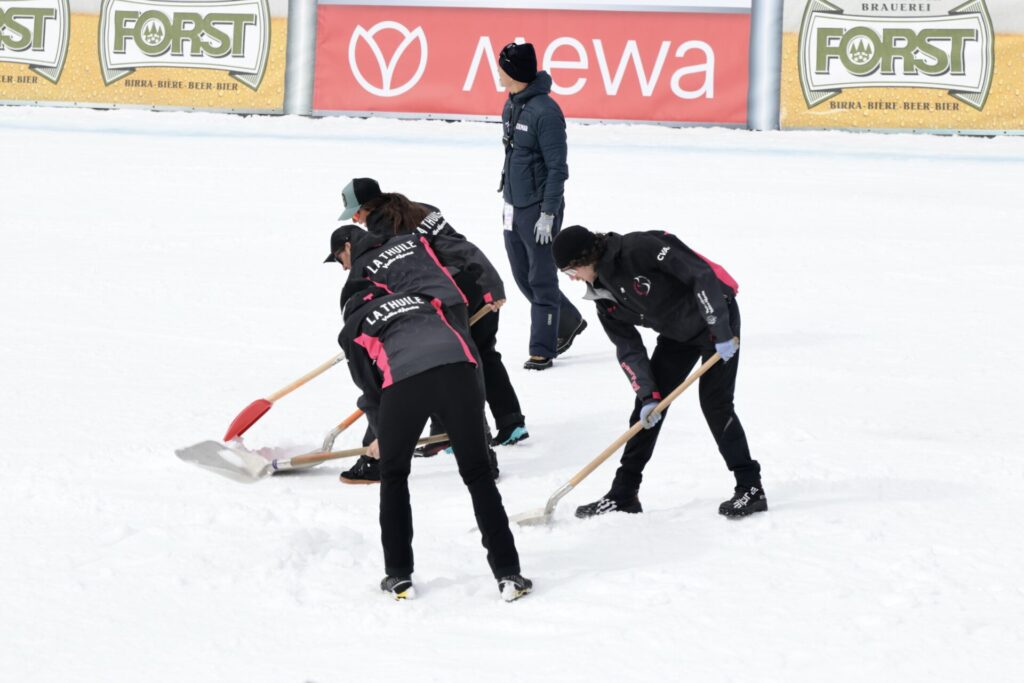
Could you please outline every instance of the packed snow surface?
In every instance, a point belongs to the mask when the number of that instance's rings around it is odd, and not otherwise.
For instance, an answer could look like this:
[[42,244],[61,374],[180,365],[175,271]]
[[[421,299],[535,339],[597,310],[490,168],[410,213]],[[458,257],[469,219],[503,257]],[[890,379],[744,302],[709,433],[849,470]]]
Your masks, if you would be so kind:
[[[339,485],[347,460],[245,486],[179,461],[174,449],[221,436],[234,415],[336,354],[342,268],[324,263],[346,181],[360,175],[438,207],[499,266],[509,291],[499,342],[526,413],[530,440],[499,450],[502,494],[510,515],[537,507],[625,430],[633,396],[589,302],[577,301],[592,326],[549,372],[525,372],[529,308],[513,284],[503,246],[498,178],[503,149],[496,124],[2,108],[0,141],[7,163],[0,189],[3,266],[0,270],[0,410],[2,415],[0,679],[12,681],[729,681],[1008,680],[1018,677],[1024,649],[1021,410],[1024,247],[1021,207],[1024,140],[571,125],[566,222],[604,231],[667,229],[738,279],[744,331],[736,407],[763,472],[770,512],[731,522],[716,513],[733,484],[690,391],[672,408],[640,494],[646,513],[577,520],[572,511],[608,490],[617,455],[561,500],[551,526],[515,529],[525,574],[535,581],[534,593],[515,604],[502,603],[473,526],[470,504],[450,456],[415,460],[412,477],[418,598],[395,604],[376,587],[383,573],[375,487]],[[314,450],[328,430],[354,410],[357,394],[342,364],[281,400],[244,436],[247,447],[279,456]],[[338,447],[358,445],[362,425],[343,433]],[[579,301],[583,285],[563,281],[566,293]]]

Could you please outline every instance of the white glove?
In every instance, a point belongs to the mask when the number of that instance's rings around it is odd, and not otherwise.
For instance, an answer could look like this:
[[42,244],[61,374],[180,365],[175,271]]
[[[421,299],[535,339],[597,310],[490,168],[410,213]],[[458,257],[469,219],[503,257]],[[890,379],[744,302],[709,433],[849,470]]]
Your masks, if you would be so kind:
[[549,244],[552,240],[552,235],[554,216],[546,213],[541,213],[539,218],[535,225],[534,233],[537,244]]
[[729,339],[725,341],[716,343],[715,346],[716,350],[719,354],[723,362],[728,362],[735,354],[738,350],[738,346],[734,339]]
[[660,402],[652,400],[642,406],[639,416],[639,420],[642,424],[644,429],[650,429],[656,425],[661,419],[661,414],[653,412],[655,408]]

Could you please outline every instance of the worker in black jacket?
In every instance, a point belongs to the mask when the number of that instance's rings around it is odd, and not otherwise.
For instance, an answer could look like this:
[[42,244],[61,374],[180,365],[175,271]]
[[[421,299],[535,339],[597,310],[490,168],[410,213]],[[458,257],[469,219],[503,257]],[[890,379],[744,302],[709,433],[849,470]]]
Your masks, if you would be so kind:
[[[439,300],[444,305],[448,322],[469,341],[468,348],[480,366],[479,353],[470,336],[466,302],[466,298],[455,284],[451,275],[441,264],[429,241],[423,236],[409,234],[388,236],[368,232],[356,225],[349,224],[335,229],[331,236],[331,252],[324,262],[338,262],[350,273],[341,295],[342,306],[355,288],[362,289],[364,282],[369,282],[385,292],[415,291]],[[364,456],[342,475],[342,483],[373,484],[380,482],[379,467],[374,459]],[[503,303],[504,295],[499,278],[494,289],[494,303],[484,304],[496,308]],[[494,478],[498,478],[499,472],[496,454],[488,450]],[[368,429],[363,444],[371,444],[378,434]],[[454,238],[437,237],[434,242],[455,242]],[[482,393],[484,384],[482,373],[477,372]]]
[[[674,236],[662,231],[596,234],[581,226],[570,226],[555,239],[553,250],[557,266],[572,279],[587,282],[586,298],[595,301],[599,320],[616,348],[617,358],[637,396],[629,425],[641,421],[645,428],[628,442],[609,492],[596,502],[577,508],[577,517],[588,517],[615,511],[642,512],[638,494],[644,467],[652,455],[664,414],[652,412],[661,399],[682,382],[700,358],[706,360],[717,351],[722,358],[699,379],[700,407],[724,460],[737,479],[733,497],[719,506],[720,514],[736,518],[767,509],[758,462],[751,458],[745,433],[736,414],[733,401],[739,358],[740,313],[735,299],[739,286],[723,268],[699,255]],[[648,327],[659,333],[653,353],[649,357],[637,327]]]
[[411,578],[414,568],[412,543],[413,529],[408,483],[413,449],[429,415],[439,414],[448,429],[461,478],[469,491],[489,564],[503,599],[511,601],[531,591],[532,582],[521,575],[519,558],[499,492],[490,474],[483,414],[483,399],[468,338],[451,325],[441,300],[426,294],[387,293],[364,279],[348,289],[349,298],[344,309],[344,326],[338,338],[354,381],[363,393],[359,402],[378,437],[381,481],[380,521],[385,571],[380,587],[397,599],[412,598],[415,594]]
[[[404,207],[405,197],[397,193],[382,193],[376,180],[369,178],[353,178],[341,192],[346,206],[341,218],[365,225],[370,232],[388,235],[414,232],[427,238],[442,265],[448,269],[458,287],[466,297],[470,314],[495,301],[495,292],[501,289],[501,278],[491,263],[479,248],[452,227],[437,207],[421,202],[409,202],[410,207]],[[481,319],[469,330],[479,352],[485,385],[486,400],[493,418],[496,432],[491,445],[512,445],[529,437],[517,395],[496,345],[499,326],[499,314],[496,310]],[[449,446],[442,442],[417,448],[417,454],[431,456]],[[432,422],[431,433],[443,433],[443,428]],[[402,214],[408,211],[414,212],[410,217]]]

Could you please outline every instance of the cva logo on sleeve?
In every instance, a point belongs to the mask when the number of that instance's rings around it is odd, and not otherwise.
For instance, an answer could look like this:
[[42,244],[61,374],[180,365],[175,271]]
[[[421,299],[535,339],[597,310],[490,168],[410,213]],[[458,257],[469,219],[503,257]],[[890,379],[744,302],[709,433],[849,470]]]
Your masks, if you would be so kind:
[[103,78],[107,85],[130,74],[137,68],[156,67],[175,67],[227,71],[234,78],[253,90],[257,90],[264,76],[268,59],[270,39],[270,16],[268,0],[224,0],[217,2],[188,2],[168,0],[103,0],[100,18],[100,55]]
[[[812,108],[850,88],[896,87],[945,89],[953,97],[980,111],[985,105],[992,82],[994,62],[994,31],[985,0],[968,0],[944,14],[901,16],[849,15],[840,7],[826,0],[809,0],[805,9],[800,30],[798,59],[801,84],[807,107]],[[871,5],[860,3],[865,9]]]
[[32,70],[53,83],[58,82],[64,67],[68,51],[70,16],[68,0],[0,0],[0,62],[26,64]]

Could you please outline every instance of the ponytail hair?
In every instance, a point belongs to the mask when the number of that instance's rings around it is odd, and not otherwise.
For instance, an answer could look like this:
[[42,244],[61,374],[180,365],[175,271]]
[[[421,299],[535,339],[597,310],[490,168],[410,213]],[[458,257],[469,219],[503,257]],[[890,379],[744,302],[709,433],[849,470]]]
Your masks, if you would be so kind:
[[430,212],[399,193],[384,193],[368,201],[362,207],[370,214],[374,224],[375,232],[391,235],[403,234],[413,232],[419,224]]

